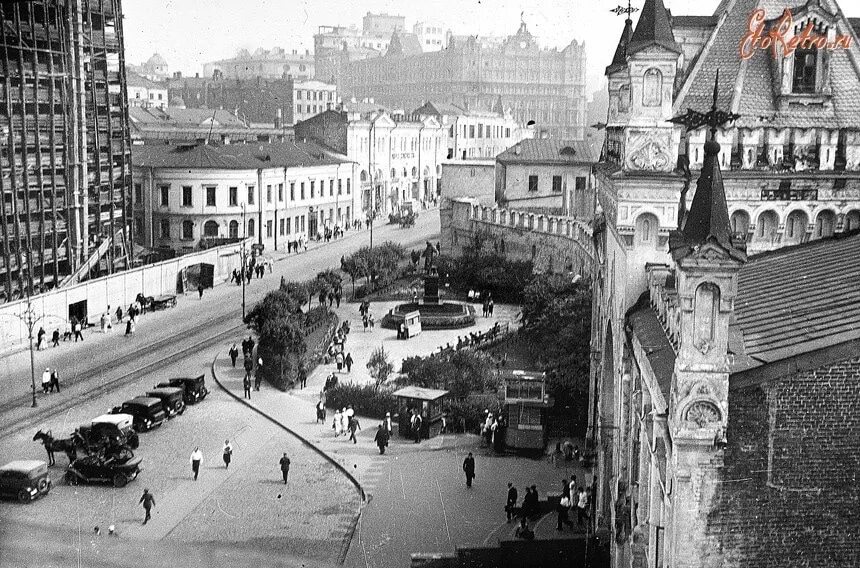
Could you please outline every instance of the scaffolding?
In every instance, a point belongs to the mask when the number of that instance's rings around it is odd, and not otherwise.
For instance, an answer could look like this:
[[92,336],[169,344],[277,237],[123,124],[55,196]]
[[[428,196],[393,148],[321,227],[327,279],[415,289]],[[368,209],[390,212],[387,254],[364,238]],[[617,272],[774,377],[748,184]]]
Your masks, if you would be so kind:
[[0,258],[0,301],[9,301],[53,288],[87,265],[87,276],[105,275],[129,266],[128,245],[130,241],[131,159],[120,0],[34,0],[26,2],[0,2],[0,139],[0,191],[3,207],[2,222],[3,249]]

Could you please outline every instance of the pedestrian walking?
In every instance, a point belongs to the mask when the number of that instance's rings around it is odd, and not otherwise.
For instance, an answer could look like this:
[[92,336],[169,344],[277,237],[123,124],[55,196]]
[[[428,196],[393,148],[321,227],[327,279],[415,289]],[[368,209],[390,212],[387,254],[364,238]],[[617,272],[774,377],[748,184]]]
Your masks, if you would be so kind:
[[570,486],[567,481],[567,479],[563,479],[562,482],[562,497],[566,497],[570,498],[571,494],[571,491]]
[[145,511],[145,517],[143,523],[144,525],[150,520],[151,516],[151,510],[156,504],[154,497],[149,491],[148,489],[144,489],[143,494],[139,501],[139,504],[142,504]]
[[389,434],[385,427],[385,423],[380,423],[376,432],[374,440],[378,447],[380,455],[384,454],[389,442]]
[[257,361],[257,365],[255,377],[255,390],[258,391],[260,390],[260,384],[262,379],[262,375],[263,361],[261,357]]
[[46,368],[42,375],[42,380],[41,378],[43,393],[48,395],[51,378],[50,368]]
[[368,318],[365,314],[363,317],[362,315],[363,331],[365,332],[367,331],[369,323]]
[[341,416],[341,411],[336,409],[333,418],[333,423],[332,427],[335,431],[335,437],[337,437],[342,433],[341,428],[342,423]]
[[225,464],[225,469],[228,469],[230,464],[233,451],[232,445],[230,444],[229,440],[225,440],[225,441],[222,453],[223,460]]
[[303,362],[299,364],[299,367],[297,372],[297,376],[300,387],[300,389],[305,389],[307,382],[307,370]]
[[488,301],[488,315],[489,317],[493,317],[494,309],[494,302],[491,296],[490,297]]
[[191,453],[190,460],[193,474],[194,482],[198,478],[200,466],[203,456],[202,452],[199,447],[195,447],[195,450]]
[[247,374],[243,379],[244,398],[251,399],[251,382],[250,378]]
[[390,412],[386,412],[385,418],[384,421],[385,428],[387,432],[389,437],[391,436],[393,432],[391,415]]
[[571,505],[571,501],[570,497],[566,495],[562,495],[557,506],[557,530],[559,531],[563,530],[563,525],[566,525],[573,529],[573,524],[569,517],[569,510]]
[[347,413],[347,409],[343,408],[341,412],[340,418],[341,422],[341,431],[345,436],[348,430],[350,419],[349,415]]
[[37,342],[36,349],[41,351],[41,347],[44,340],[44,337],[46,333],[43,327],[40,326],[40,327],[37,334]]
[[515,512],[518,495],[517,489],[513,485],[511,482],[509,482],[505,510],[507,518],[507,522],[510,523],[515,516]]
[[342,372],[344,363],[344,356],[342,352],[338,352],[335,357],[338,372]]
[[50,392],[53,392],[56,387],[56,393],[60,393],[59,375],[57,369],[53,369],[51,372],[50,383]]
[[285,451],[282,457],[279,462],[283,478],[284,484],[287,484],[290,465],[290,460],[287,456],[287,454]]
[[464,460],[462,468],[465,473],[467,487],[472,487],[472,481],[475,477],[475,461],[472,453],[470,451],[468,455]]
[[130,317],[128,321],[127,320],[125,335],[128,336],[132,335],[134,330],[134,321],[132,317]]
[[356,431],[361,429],[359,421],[357,417],[353,416],[354,417],[349,418],[349,422],[348,427],[350,434],[349,440],[351,440],[355,445],[357,442],[356,435]]
[[583,521],[588,519],[588,501],[587,494],[583,487],[580,486],[577,491],[577,523],[579,527],[583,526]]
[[249,356],[246,355],[243,362],[243,367],[245,371],[245,376],[250,379],[252,373],[253,367],[253,363]]
[[347,373],[351,373],[351,368],[353,364],[353,358],[351,357],[351,353],[347,353],[347,354],[344,360],[344,365],[345,363]]
[[55,329],[55,330],[52,335],[52,342],[54,347],[58,347],[60,339],[60,334],[59,329]]
[[324,424],[326,416],[325,404],[324,404],[323,400],[319,400],[316,406],[316,423],[320,423]]
[[118,306],[117,310],[116,311],[116,315],[117,323],[121,323],[123,319],[123,311],[121,306]]
[[228,352],[231,359],[232,367],[235,368],[239,352],[238,351],[237,345],[234,343]]
[[372,314],[368,314],[368,321],[371,332],[373,331],[375,322],[374,316]]
[[204,291],[204,287],[202,283],[200,283],[197,288],[199,296],[199,299],[202,299]]
[[415,411],[411,419],[414,439],[414,443],[420,443],[421,439],[421,429],[423,420],[419,413]]

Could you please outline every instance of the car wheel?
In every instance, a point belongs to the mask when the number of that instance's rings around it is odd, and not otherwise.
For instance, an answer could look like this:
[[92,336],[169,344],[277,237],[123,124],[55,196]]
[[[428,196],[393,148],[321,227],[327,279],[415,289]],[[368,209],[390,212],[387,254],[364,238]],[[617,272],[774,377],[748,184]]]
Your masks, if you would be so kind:
[[187,407],[183,406],[179,412],[179,415],[183,415]]
[[17,494],[18,501],[22,503],[26,503],[30,501],[31,497],[30,492],[25,489],[23,489]]
[[125,475],[118,473],[113,476],[113,486],[117,488],[121,488],[125,486],[128,480]]
[[49,486],[47,479],[41,479],[38,484],[38,491],[41,493],[47,493]]

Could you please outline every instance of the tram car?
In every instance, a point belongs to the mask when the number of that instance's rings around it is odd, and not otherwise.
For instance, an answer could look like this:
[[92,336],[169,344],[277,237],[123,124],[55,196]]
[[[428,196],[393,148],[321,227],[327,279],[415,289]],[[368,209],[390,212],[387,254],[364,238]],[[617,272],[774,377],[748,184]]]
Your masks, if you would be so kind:
[[545,448],[548,434],[547,421],[548,409],[552,407],[553,401],[546,392],[546,378],[544,373],[535,371],[515,370],[502,370],[501,375],[504,387],[503,411],[507,426],[505,430],[505,447],[517,450],[541,450]]

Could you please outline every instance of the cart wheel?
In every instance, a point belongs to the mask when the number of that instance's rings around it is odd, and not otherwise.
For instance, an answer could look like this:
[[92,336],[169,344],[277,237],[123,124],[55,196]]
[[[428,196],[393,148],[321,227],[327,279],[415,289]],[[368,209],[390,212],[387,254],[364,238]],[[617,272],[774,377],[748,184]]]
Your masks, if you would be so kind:
[[118,473],[113,476],[113,486],[117,488],[121,488],[125,486],[128,480],[125,475]]
[[18,501],[22,503],[26,503],[30,501],[31,497],[30,493],[26,489],[22,489],[17,495]]

